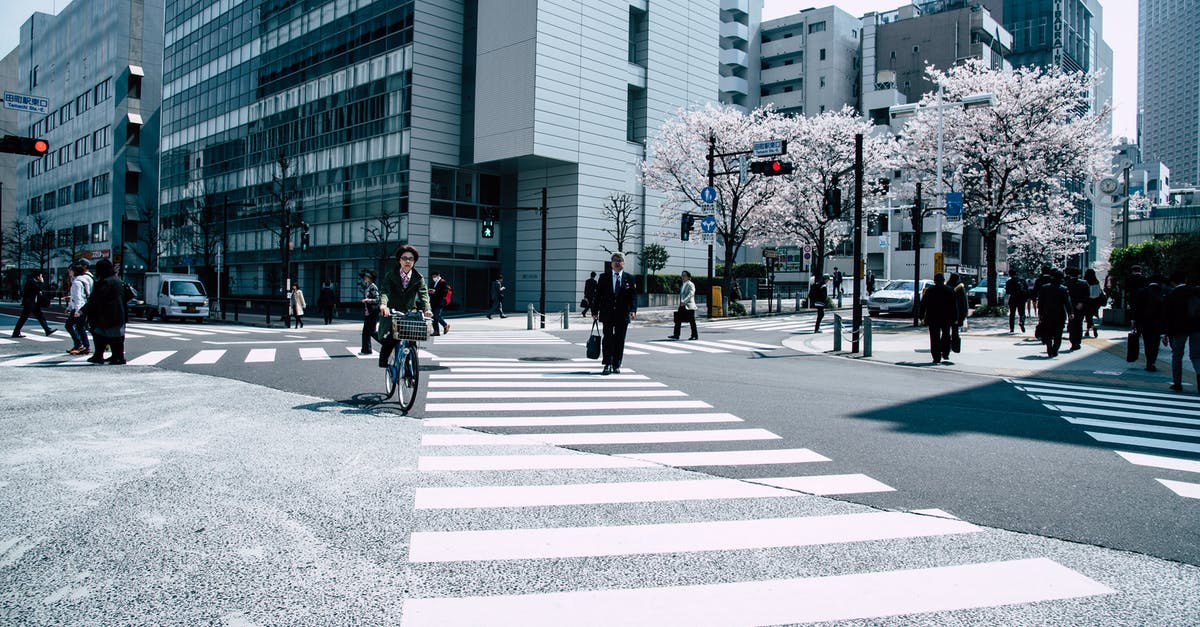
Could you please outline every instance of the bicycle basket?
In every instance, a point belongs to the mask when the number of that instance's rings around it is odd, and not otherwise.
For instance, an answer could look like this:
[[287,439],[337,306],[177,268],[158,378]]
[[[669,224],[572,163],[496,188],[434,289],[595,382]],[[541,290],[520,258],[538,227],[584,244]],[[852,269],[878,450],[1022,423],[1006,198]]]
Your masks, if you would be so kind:
[[428,323],[422,315],[418,313],[416,314],[392,314],[392,338],[398,340],[427,341],[429,336],[430,328]]

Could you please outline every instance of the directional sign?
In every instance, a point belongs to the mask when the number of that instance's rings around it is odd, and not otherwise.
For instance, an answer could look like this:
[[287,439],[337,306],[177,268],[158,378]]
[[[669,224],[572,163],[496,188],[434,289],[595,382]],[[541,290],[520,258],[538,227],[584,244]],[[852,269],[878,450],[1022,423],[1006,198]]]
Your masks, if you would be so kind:
[[715,241],[715,237],[714,233],[701,233],[701,242],[705,244],[713,244]]
[[715,204],[710,202],[702,203],[698,205],[699,212],[706,215],[713,215],[715,212]]
[[4,94],[4,107],[8,109],[35,113],[46,114],[49,110],[49,103],[48,99],[34,96],[5,91]]
[[770,258],[772,259],[777,257],[778,253],[777,249],[773,248],[764,248],[762,251],[762,256],[765,258]]
[[888,237],[885,235],[879,237],[879,247],[882,249],[886,249],[888,246]]
[[700,224],[702,233],[714,233],[717,228],[717,221],[714,216],[709,215],[702,219]]
[[787,145],[786,140],[775,139],[766,141],[755,142],[753,146],[753,153],[755,157],[767,157],[781,155],[786,153]]
[[946,217],[952,219],[961,218],[963,209],[963,194],[960,192],[950,192],[946,194]]
[[706,186],[700,190],[700,198],[703,203],[711,203],[715,202],[717,195],[715,188],[711,186]]

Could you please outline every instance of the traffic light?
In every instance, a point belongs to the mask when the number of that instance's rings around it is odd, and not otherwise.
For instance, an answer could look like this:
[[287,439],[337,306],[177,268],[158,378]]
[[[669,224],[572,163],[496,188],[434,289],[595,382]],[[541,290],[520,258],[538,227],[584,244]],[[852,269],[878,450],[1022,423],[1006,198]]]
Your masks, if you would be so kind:
[[301,245],[300,247],[301,251],[308,251],[310,243],[309,229],[309,225],[303,221],[301,224]]
[[831,187],[826,190],[826,215],[831,219],[836,217],[841,213],[842,207],[842,197],[839,177],[835,174],[832,179]]
[[886,177],[881,177],[878,181],[879,188],[881,193],[885,195],[889,193],[890,187],[890,179]]
[[682,241],[689,241],[691,232],[694,227],[695,215],[687,213],[681,214],[681,229],[680,236]]
[[481,223],[481,238],[494,238],[495,231],[494,218],[492,211],[489,209],[484,209],[482,214]]
[[778,160],[770,160],[768,161],[759,161],[751,162],[750,167],[750,172],[767,176],[775,176],[787,174],[791,174],[795,168],[791,162],[785,162]]
[[36,156],[43,156],[49,151],[49,145],[47,141],[43,139],[5,135],[0,141],[0,153],[6,153]]

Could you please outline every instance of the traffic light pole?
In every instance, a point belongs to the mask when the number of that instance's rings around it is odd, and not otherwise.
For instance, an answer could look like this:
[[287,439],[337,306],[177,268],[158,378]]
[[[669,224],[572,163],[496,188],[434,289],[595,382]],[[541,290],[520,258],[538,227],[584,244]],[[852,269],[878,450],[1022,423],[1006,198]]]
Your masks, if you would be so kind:
[[862,226],[863,220],[862,194],[863,190],[863,134],[855,134],[855,193],[853,239],[854,268],[853,277],[854,281],[852,303],[852,353],[858,353],[861,333],[862,321],[861,295],[863,274]]
[[[714,262],[713,258],[714,250],[713,244],[709,243],[707,247],[707,274],[709,281],[709,286],[707,298],[707,319],[713,319],[713,299],[714,269]],[[714,187],[715,183],[715,171],[714,164],[716,156],[715,153],[715,135],[710,135],[709,142],[709,149],[707,157],[708,167],[708,187]]]
[[912,215],[912,225],[914,229],[914,277],[913,312],[914,326],[919,326],[920,317],[919,312],[919,304],[920,290],[919,286],[920,268],[920,251],[923,222],[922,184],[919,180],[916,184],[916,197]]
[[546,321],[546,268],[547,246],[547,229],[548,209],[547,188],[543,187],[541,191],[541,205],[539,209],[541,216],[541,243],[542,253],[541,257],[540,278],[539,310],[540,314],[540,328],[544,329]]

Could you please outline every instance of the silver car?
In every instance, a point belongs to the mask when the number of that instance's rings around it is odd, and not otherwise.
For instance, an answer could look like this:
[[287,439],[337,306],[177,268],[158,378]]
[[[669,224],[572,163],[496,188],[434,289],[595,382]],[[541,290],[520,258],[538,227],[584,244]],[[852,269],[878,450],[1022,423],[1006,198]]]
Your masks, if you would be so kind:
[[[896,313],[912,315],[914,311],[913,280],[893,280],[871,294],[868,299],[868,310],[870,315],[875,316],[886,313]],[[920,288],[922,292],[934,283],[930,280],[920,280]]]

